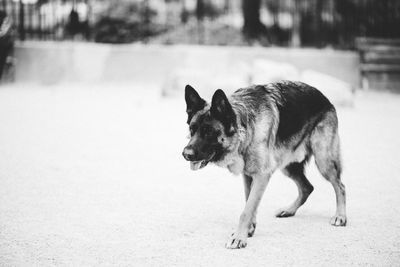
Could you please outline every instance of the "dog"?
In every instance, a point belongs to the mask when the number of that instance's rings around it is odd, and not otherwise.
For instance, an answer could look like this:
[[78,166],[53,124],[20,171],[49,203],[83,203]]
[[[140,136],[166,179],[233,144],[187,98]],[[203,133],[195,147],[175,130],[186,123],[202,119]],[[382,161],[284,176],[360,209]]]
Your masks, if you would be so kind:
[[303,205],[314,189],[304,174],[304,168],[312,155],[322,176],[332,184],[336,195],[336,213],[329,222],[334,226],[345,226],[347,221],[346,214],[346,200],[345,187],[341,181],[341,171],[340,142],[338,132],[338,120],[335,108],[331,103],[318,89],[301,82],[283,81],[264,85],[255,85],[237,90],[228,98],[221,89],[216,90],[212,98],[211,104],[202,99],[194,88],[189,85],[185,86],[185,96],[190,134],[190,140],[183,152],[183,156],[190,164],[192,170],[198,170],[210,163],[227,168],[231,173],[243,175],[246,205],[240,217],[237,229],[230,237],[225,248],[235,249],[247,247],[247,238],[253,236],[256,228],[256,216],[257,208],[272,174],[278,169],[294,181],[298,188],[298,196],[292,205],[277,212],[276,217],[287,217],[295,215],[299,207]]

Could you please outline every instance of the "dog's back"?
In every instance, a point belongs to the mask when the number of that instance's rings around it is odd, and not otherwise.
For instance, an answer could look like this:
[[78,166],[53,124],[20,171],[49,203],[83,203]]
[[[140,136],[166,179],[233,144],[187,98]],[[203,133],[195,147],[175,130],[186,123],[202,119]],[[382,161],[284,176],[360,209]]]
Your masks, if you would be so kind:
[[293,139],[296,135],[310,131],[323,117],[327,112],[331,112],[335,113],[335,108],[325,96],[318,90],[306,84],[300,82],[282,81],[284,82],[273,83],[265,85],[259,85],[238,89],[232,96],[232,104],[240,117],[240,121],[243,126],[255,123],[257,118],[261,115],[268,116],[276,116],[275,120],[276,126],[276,141],[280,143]]

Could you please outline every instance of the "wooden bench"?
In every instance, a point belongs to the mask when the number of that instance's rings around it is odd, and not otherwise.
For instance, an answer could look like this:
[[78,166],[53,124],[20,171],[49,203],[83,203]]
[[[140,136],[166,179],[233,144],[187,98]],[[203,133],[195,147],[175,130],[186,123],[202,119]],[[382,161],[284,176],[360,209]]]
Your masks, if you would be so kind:
[[400,39],[364,38],[356,38],[356,47],[360,55],[360,67],[361,87],[364,89],[382,89],[396,91],[400,93]]

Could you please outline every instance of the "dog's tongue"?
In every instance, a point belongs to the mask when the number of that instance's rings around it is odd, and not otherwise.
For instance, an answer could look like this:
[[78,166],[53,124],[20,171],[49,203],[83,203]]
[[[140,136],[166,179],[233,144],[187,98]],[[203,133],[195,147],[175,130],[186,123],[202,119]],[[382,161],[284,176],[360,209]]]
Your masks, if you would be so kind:
[[202,162],[200,161],[196,161],[198,162],[190,162],[191,169],[195,171],[196,170],[198,170],[201,166]]

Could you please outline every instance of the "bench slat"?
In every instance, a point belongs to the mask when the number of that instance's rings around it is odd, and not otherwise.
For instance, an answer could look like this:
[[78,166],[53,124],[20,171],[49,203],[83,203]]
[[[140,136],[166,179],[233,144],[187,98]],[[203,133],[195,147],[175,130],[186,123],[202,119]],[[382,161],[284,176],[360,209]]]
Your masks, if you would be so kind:
[[360,68],[362,72],[400,72],[400,64],[370,64],[366,63],[368,64],[361,64]]
[[357,39],[356,37],[355,43],[357,48],[365,46],[378,45],[398,46],[400,46],[400,39],[398,38],[380,38],[362,37],[358,37]]
[[362,61],[365,63],[373,63],[392,64],[400,64],[400,53],[396,54],[386,53],[366,52],[362,55]]
[[368,45],[364,46],[358,47],[358,51],[359,50],[363,52],[367,52],[370,51],[378,53],[387,53],[396,54],[400,54],[400,45],[398,46],[379,45]]

